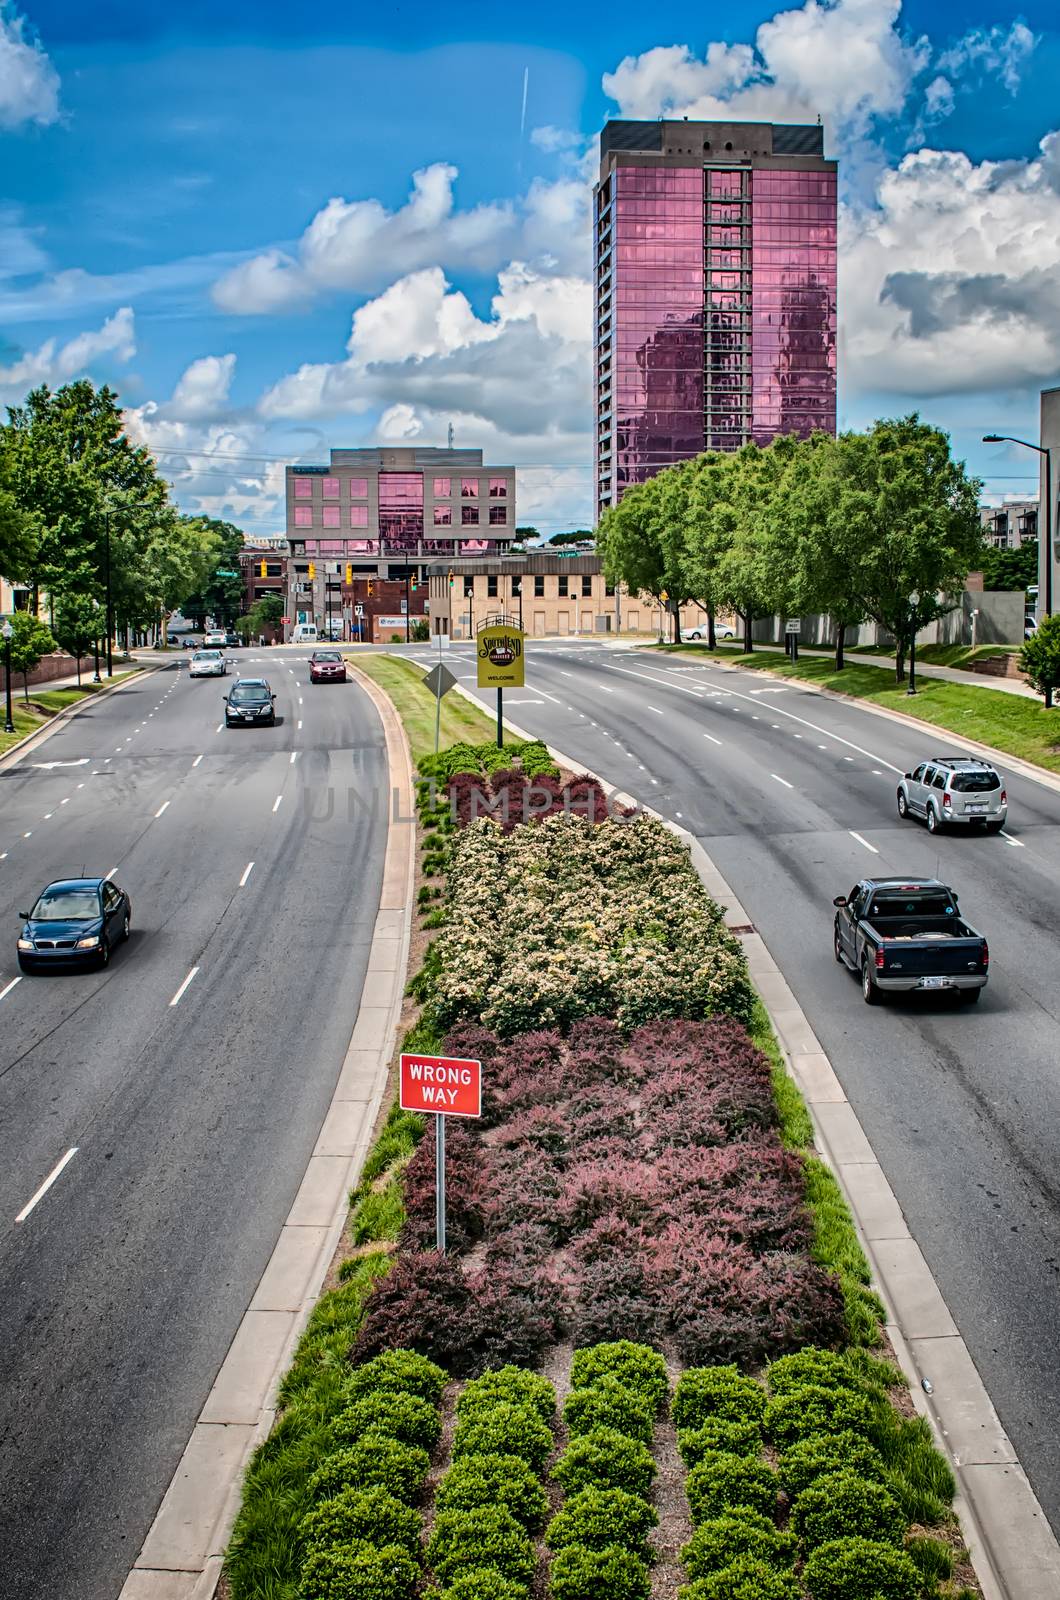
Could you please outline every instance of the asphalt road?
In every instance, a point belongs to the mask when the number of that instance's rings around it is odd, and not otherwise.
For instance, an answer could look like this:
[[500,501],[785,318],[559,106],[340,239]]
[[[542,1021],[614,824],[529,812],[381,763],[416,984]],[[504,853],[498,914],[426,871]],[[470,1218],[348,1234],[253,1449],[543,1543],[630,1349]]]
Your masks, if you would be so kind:
[[[388,791],[382,730],[371,704],[353,684],[309,687],[305,652],[235,653],[243,672],[267,672],[278,695],[276,728],[223,730],[222,694],[234,678],[190,681],[183,662],[136,682],[90,708],[0,777],[0,1145],[0,1570],[5,1600],[116,1600],[293,1200],[329,1103],[356,1015],[381,885]],[[105,971],[16,978],[17,915],[51,877],[112,871],[133,902],[133,933]],[[77,1151],[24,1221],[15,1219],[69,1149]]]
[[[959,738],[938,739],[859,709],[753,673],[654,654],[571,643],[565,650],[530,643],[526,689],[505,692],[505,714],[699,836],[762,934],[826,1050],[863,1124],[1051,1522],[1060,1534],[1060,1362],[1060,917],[1060,793],[1006,771],[1011,823],[1004,835],[928,834],[922,824],[898,821],[895,806],[896,778],[927,755],[960,749]],[[869,1011],[854,976],[832,959],[832,899],[865,875],[939,875],[958,891],[963,915],[989,938],[991,979],[977,1008],[956,1007],[950,996],[903,996]],[[447,661],[474,694],[473,664],[468,649],[453,647]],[[496,696],[487,690],[479,697],[492,713]]]

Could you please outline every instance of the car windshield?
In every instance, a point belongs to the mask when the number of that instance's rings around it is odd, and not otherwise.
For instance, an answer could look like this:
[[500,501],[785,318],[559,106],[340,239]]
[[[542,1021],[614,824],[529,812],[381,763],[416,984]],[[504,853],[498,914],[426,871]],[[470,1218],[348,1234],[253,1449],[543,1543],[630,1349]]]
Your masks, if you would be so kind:
[[335,663],[339,662],[341,658],[337,652],[316,652],[313,658],[316,663],[324,662]]
[[200,661],[214,661],[220,658],[220,652],[217,650],[209,650],[205,651],[197,651],[193,659]]
[[44,891],[31,912],[32,919],[41,920],[85,921],[98,918],[100,914],[99,896],[97,891],[90,889],[57,889]]
[[989,771],[982,772],[967,772],[954,774],[951,784],[951,788],[954,792],[963,793],[970,793],[992,791],[1000,788],[1000,780],[996,773]]
[[264,701],[270,697],[263,685],[240,684],[234,687],[229,698],[231,703],[252,703]]

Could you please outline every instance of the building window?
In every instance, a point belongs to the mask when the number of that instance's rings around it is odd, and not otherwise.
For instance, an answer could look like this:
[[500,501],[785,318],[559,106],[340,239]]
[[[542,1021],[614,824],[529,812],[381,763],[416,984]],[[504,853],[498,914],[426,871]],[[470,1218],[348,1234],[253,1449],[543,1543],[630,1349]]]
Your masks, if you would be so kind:
[[434,481],[433,489],[434,499],[450,498],[452,492],[451,479],[448,477],[436,477]]
[[489,481],[489,494],[490,498],[507,498],[507,480],[502,477],[491,477]]
[[320,554],[323,556],[340,556],[344,554],[344,545],[342,541],[328,540],[322,540],[320,543]]
[[563,575],[558,578],[558,594],[559,598],[568,598],[569,592],[569,579],[567,575]]
[[477,498],[479,493],[479,486],[477,478],[462,478],[461,483],[461,496],[465,498]]
[[363,528],[368,526],[368,505],[350,505],[350,527],[356,527]]
[[498,577],[495,575],[487,575],[487,598],[497,598],[498,594]]
[[507,507],[504,505],[490,505],[489,510],[489,524],[495,526],[507,526]]
[[587,598],[592,596],[592,577],[588,575],[582,575],[582,596]]
[[322,514],[323,526],[326,528],[336,528],[340,527],[340,507],[337,505],[325,505],[322,509]]
[[521,576],[517,575],[513,575],[511,579],[511,595],[513,599],[521,598]]
[[[310,540],[305,542],[305,552],[309,555],[315,555],[318,550],[318,544],[316,540]],[[304,567],[297,570],[304,572]]]
[[296,527],[307,527],[312,526],[313,519],[311,506],[296,506],[294,509],[294,523]]
[[448,526],[452,524],[452,508],[449,506],[436,506],[433,509],[433,518],[435,526]]
[[535,575],[534,580],[534,598],[544,598],[545,594],[545,580],[543,575]]
[[615,584],[607,582],[609,583],[605,583],[605,595],[608,597],[614,597],[615,593]]
[[461,521],[464,526],[479,524],[479,510],[477,506],[470,506],[466,505],[461,508],[462,514]]
[[294,480],[294,494],[296,499],[312,499],[312,480],[308,477],[296,477]]
[[351,498],[356,499],[360,499],[367,498],[368,492],[368,480],[363,477],[354,477],[349,479],[349,490]]
[[338,499],[340,491],[338,477],[330,476],[323,477],[323,486],[322,493],[324,499]]

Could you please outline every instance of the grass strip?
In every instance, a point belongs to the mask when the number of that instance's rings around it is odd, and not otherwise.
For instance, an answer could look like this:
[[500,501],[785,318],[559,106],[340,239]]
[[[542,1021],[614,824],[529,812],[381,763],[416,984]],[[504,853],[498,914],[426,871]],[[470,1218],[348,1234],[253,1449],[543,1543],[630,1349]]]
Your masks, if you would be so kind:
[[[348,658],[356,667],[370,677],[390,696],[404,723],[414,764],[435,750],[436,699],[423,685],[424,672],[418,664],[403,658],[376,655]],[[483,744],[495,737],[495,722],[461,696],[451,693],[442,699],[439,748],[443,749],[457,743]]]
[[0,732],[0,754],[45,725],[59,712],[138,672],[139,667],[115,675],[97,686],[87,681],[79,688],[73,686],[50,690],[30,689],[30,700],[28,706],[14,682],[12,686],[12,706],[15,731],[12,735]]
[[806,657],[793,664],[782,652],[761,650],[748,654],[731,651],[709,652],[705,647],[677,646],[679,653],[696,654],[754,670],[768,671],[776,677],[805,681],[849,698],[889,708],[1053,771],[1060,772],[1060,713],[1046,710],[1043,703],[1020,696],[932,678],[920,678],[918,693],[911,697],[893,681],[886,668],[851,663],[838,673],[830,657]]

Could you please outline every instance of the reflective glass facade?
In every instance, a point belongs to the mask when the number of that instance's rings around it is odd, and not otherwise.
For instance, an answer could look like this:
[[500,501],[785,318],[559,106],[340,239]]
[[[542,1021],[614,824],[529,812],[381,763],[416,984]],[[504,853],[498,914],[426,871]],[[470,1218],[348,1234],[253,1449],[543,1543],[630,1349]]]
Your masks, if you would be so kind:
[[821,128],[748,124],[620,122],[608,124],[601,139],[601,174],[596,193],[596,343],[598,512],[618,501],[625,488],[707,448],[734,449],[750,439],[765,445],[778,434],[836,428],[836,168],[824,159]]

